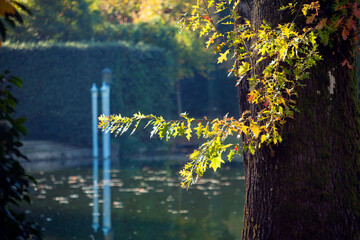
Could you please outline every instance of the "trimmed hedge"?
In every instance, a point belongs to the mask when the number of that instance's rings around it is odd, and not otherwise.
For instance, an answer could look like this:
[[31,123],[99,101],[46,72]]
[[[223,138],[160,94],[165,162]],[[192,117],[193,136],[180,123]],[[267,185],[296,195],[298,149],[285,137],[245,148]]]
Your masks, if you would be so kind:
[[166,51],[160,48],[144,45],[131,45],[121,42],[111,43],[83,43],[49,44],[45,43],[8,45],[0,48],[0,55],[1,71],[10,70],[12,74],[19,76],[24,82],[24,88],[16,93],[19,100],[18,114],[27,118],[26,126],[29,130],[28,139],[48,139],[86,146],[91,146],[91,98],[90,89],[94,81],[100,89],[102,70],[107,67],[113,71],[113,83],[111,91],[111,113],[131,114],[139,110],[145,113],[168,115],[175,111],[172,97],[174,89],[171,85],[172,80],[168,77],[172,71],[171,60]]

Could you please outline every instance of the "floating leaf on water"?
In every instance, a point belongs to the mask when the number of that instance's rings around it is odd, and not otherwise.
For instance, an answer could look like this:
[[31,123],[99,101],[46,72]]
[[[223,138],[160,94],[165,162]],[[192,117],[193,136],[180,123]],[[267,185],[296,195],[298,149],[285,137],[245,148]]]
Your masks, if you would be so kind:
[[167,202],[174,201],[175,200],[173,196],[169,195],[166,200]]
[[243,176],[239,176],[233,179],[237,180],[245,180],[245,177]]
[[200,185],[197,185],[196,188],[197,189],[201,191],[208,189],[207,188]]
[[94,192],[94,190],[85,190],[84,193],[87,194],[93,194]]
[[220,187],[215,185],[210,185],[208,188],[208,190],[216,190],[220,189]]
[[79,198],[79,195],[77,194],[71,194],[69,197],[73,199]]
[[143,180],[148,181],[165,181],[166,179],[166,177],[152,176]]
[[112,187],[122,187],[123,185],[123,183],[121,182],[111,182],[110,185]]
[[181,214],[184,214],[190,212],[187,210],[179,210],[180,215]]
[[134,176],[133,179],[136,180],[140,180],[144,178],[143,176]]
[[178,187],[179,185],[179,183],[168,182],[166,185],[170,187]]
[[55,197],[54,200],[59,202],[61,204],[68,204],[69,202],[67,198],[65,197]]
[[168,209],[168,212],[174,214],[178,213],[177,212],[177,211],[170,209]]
[[119,201],[113,201],[113,204],[114,208],[123,208],[123,203]]
[[229,182],[223,182],[219,185],[226,186],[230,186],[232,184]]

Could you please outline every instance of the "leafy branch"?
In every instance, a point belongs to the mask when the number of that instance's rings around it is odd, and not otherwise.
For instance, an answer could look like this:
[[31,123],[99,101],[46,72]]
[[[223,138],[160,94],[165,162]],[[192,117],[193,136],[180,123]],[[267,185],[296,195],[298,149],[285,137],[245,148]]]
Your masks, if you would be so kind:
[[[246,136],[241,146],[243,151],[253,154],[264,145],[271,147],[282,142],[281,129],[289,118],[293,118],[296,111],[297,88],[304,86],[310,75],[309,71],[321,58],[318,52],[318,42],[327,44],[331,34],[341,28],[340,32],[344,40],[350,36],[350,31],[359,32],[354,20],[360,18],[360,10],[357,2],[350,0],[340,2],[336,0],[335,13],[331,20],[326,18],[318,19],[320,14],[320,5],[318,1],[307,4],[300,4],[301,8],[295,9],[296,4],[290,4],[281,8],[282,10],[290,8],[297,18],[301,11],[310,27],[300,29],[292,22],[272,28],[265,22],[257,30],[248,20],[244,19],[243,23],[236,23],[239,18],[235,10],[240,1],[236,0],[198,0],[191,12],[191,16],[183,21],[187,29],[200,30],[200,36],[207,36],[206,48],[214,44],[214,52],[219,54],[218,64],[228,60],[228,54],[233,51],[233,67],[228,71],[237,77],[236,86],[246,77],[249,83],[248,103],[257,106],[255,112],[245,111],[239,119],[229,118],[227,115],[221,119],[207,120],[190,118],[186,113],[181,115],[182,120],[172,121],[167,121],[161,117],[136,113],[131,118],[119,115],[107,116],[101,116],[99,127],[105,131],[121,135],[132,127],[132,134],[137,128],[142,120],[148,121],[145,127],[152,126],[151,137],[156,135],[167,140],[172,137],[185,136],[189,141],[195,134],[204,139],[204,143],[189,156],[189,161],[180,172],[183,187],[190,187],[209,167],[215,171],[224,163],[223,154],[228,151],[227,160],[231,161],[236,154],[240,154],[239,149],[240,136]],[[210,10],[217,14],[227,10],[231,12],[215,23]],[[232,30],[222,33],[217,24],[230,25],[235,26]],[[233,135],[237,137],[239,143],[228,144],[226,140]],[[263,67],[262,73],[255,71],[260,63]],[[347,13],[346,17],[340,18],[339,11]],[[228,48],[223,51],[224,45]],[[202,1],[204,8],[200,7]],[[337,23],[337,27],[332,26]]]

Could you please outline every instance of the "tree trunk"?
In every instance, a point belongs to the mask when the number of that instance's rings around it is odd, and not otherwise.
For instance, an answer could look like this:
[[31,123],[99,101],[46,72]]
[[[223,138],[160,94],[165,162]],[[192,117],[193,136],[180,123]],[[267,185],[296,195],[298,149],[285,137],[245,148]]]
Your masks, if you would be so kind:
[[[357,96],[357,81],[355,72],[340,64],[345,59],[352,60],[350,43],[346,41],[341,41],[331,48],[325,46],[320,49],[323,59],[311,73],[311,79],[306,80],[306,86],[298,89],[297,107],[301,111],[292,119],[288,119],[282,131],[283,143],[273,148],[273,152],[265,147],[258,151],[254,155],[244,154],[244,162],[246,185],[246,195],[243,232],[243,240],[254,239],[294,240],[299,239],[340,239],[360,239],[360,178],[359,163],[360,159],[359,108]],[[277,10],[286,1],[274,0],[255,0],[252,13],[254,25],[258,26],[264,20],[274,26],[288,20],[286,14]],[[240,95],[240,100],[245,97]]]

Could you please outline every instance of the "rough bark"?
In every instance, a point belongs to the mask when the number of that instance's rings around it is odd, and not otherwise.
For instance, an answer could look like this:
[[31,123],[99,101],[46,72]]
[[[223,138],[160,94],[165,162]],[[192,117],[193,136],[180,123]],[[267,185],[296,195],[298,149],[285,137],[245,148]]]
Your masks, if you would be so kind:
[[[324,60],[318,64],[316,68],[312,70],[311,79],[307,80],[305,87],[298,89],[297,105],[300,111],[293,119],[289,119],[282,131],[283,143],[273,149],[273,153],[267,148],[263,148],[253,156],[245,153],[244,160],[246,187],[246,196],[244,216],[243,240],[254,239],[294,240],[299,239],[360,239],[360,173],[359,169],[360,149],[359,105],[357,97],[357,81],[355,72],[339,64],[345,59],[352,59],[350,43],[344,41],[335,44],[334,48],[322,47],[321,52]],[[253,22],[258,26],[264,19],[273,25],[286,21],[286,13],[276,11],[286,1],[262,0],[255,0],[253,11]],[[255,106],[249,106],[254,110]]]

